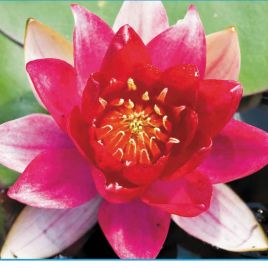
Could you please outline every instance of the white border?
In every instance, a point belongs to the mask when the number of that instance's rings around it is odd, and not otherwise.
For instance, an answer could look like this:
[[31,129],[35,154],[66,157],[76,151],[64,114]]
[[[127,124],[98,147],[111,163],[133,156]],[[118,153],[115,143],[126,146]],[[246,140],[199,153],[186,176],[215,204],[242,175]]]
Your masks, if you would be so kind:
[[30,260],[26,261],[22,260],[12,261],[0,261],[1,268],[12,268],[16,267],[23,268],[48,268],[60,268],[62,267],[67,268],[71,268],[75,267],[80,268],[87,268],[91,267],[98,268],[105,268],[109,265],[112,265],[117,268],[141,268],[150,266],[154,268],[191,268],[195,267],[202,268],[225,268],[228,266],[232,267],[255,268],[268,268],[268,260],[255,260],[249,259],[247,260],[206,260],[169,260],[171,261],[165,260],[141,261],[134,261],[112,260],[102,261],[96,260],[92,261],[84,260],[46,260],[40,261]]

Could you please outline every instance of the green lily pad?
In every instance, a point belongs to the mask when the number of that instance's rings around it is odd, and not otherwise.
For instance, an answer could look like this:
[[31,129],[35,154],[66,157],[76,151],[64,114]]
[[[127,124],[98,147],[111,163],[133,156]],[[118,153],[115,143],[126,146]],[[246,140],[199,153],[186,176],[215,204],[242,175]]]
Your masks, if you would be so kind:
[[[199,11],[207,33],[210,33],[221,30],[229,26],[236,26],[238,30],[240,40],[242,57],[242,65],[240,79],[244,86],[246,95],[263,91],[268,88],[268,82],[267,78],[268,72],[266,65],[268,61],[268,33],[267,29],[268,21],[268,3],[262,2],[257,3],[248,1],[244,2],[238,1],[234,2],[230,1],[198,1],[192,2],[181,1],[177,2],[173,1],[165,1],[164,4],[168,12],[169,18],[171,23],[175,23],[177,19],[182,18],[186,11],[189,4],[195,3]],[[28,17],[33,17],[47,24],[63,34],[69,39],[71,39],[73,24],[73,20],[69,6],[70,2],[53,1],[53,3],[44,1],[40,2],[9,2],[0,2],[0,14],[1,18],[0,29],[22,43],[23,39],[25,22]],[[101,17],[111,25],[118,11],[122,1],[93,1],[89,2],[79,2]]]
[[0,27],[3,31],[11,36],[18,41],[23,42],[24,36],[24,31],[26,20],[31,17],[39,20],[61,33],[71,41],[74,22],[70,7],[70,3],[78,3],[84,6],[96,14],[97,14],[107,22],[112,25],[115,17],[121,5],[122,1],[92,1],[88,2],[82,1],[45,1],[31,2],[5,1],[0,3],[0,14],[1,18]]
[[30,113],[37,112],[42,112],[43,110],[37,102],[34,97],[31,90],[27,79],[26,74],[24,67],[23,52],[22,48],[10,41],[6,38],[0,34],[0,123],[26,115]]
[[5,188],[6,188],[13,184],[17,179],[19,175],[20,174],[7,168],[1,165],[0,166],[0,185],[1,185]]

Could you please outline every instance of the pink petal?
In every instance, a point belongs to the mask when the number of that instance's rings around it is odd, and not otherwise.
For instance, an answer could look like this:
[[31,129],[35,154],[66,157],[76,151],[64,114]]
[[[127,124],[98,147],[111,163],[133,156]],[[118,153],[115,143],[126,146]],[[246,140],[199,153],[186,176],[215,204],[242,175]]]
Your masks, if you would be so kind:
[[190,7],[184,19],[177,22],[177,24],[171,27],[157,36],[148,44],[148,48],[150,52],[152,58],[153,64],[162,70],[164,70],[175,65],[182,64],[194,64],[198,67],[200,74],[201,78],[203,78],[205,70],[206,62],[206,48],[205,35],[204,31],[199,15],[194,6],[190,6]]
[[123,81],[128,79],[133,72],[139,65],[143,65],[150,64],[151,60],[148,52],[146,47],[138,35],[129,25],[126,25],[121,27],[114,37],[104,58],[101,67],[101,71],[105,73],[108,78],[112,77]]
[[43,209],[26,206],[18,217],[12,227],[6,239],[1,252],[1,258],[29,258],[48,258],[60,253],[75,242],[94,226],[97,221],[97,213],[100,202],[100,197],[97,196],[83,205],[76,208],[68,209]]
[[253,214],[243,201],[228,187],[225,185],[216,185],[214,188],[214,192],[210,208],[208,211],[196,217],[190,218],[186,218],[174,215],[171,217],[177,225],[193,236],[216,247],[231,251],[251,251],[268,250],[268,242],[265,234],[257,222]]
[[75,149],[57,150],[46,151],[38,155],[25,170],[14,185],[9,189],[8,194],[9,197],[31,206],[43,208],[70,208],[78,206],[92,199],[96,194],[96,190],[93,182],[90,168],[88,164]]
[[26,68],[37,92],[42,101],[45,105],[58,124],[64,129],[65,125],[66,116],[72,109],[75,105],[79,103],[81,96],[78,91],[76,80],[76,76],[74,68],[70,65],[63,61],[55,59],[42,59],[38,60],[32,61],[27,64]]
[[122,204],[114,204],[103,201],[99,209],[99,223],[107,239],[116,253],[121,258],[133,259],[136,258],[155,258],[161,249],[166,238],[169,227],[170,219],[169,215],[162,211],[148,206],[138,201]]
[[235,81],[221,80],[204,80],[200,82],[198,101],[197,105],[198,121],[199,126],[201,130],[205,132],[208,136],[213,137],[218,134],[229,121],[232,117],[236,111],[239,105],[240,101],[242,97],[243,90],[241,84]]
[[234,80],[238,80],[240,69],[240,50],[238,36],[236,29],[233,27],[228,28],[228,29],[208,35],[206,38],[207,48],[207,59],[205,77],[207,79],[213,79]]
[[42,114],[33,114],[14,120],[13,120],[0,125],[0,163],[18,172],[23,172],[27,165],[39,154],[43,151],[49,149],[72,148],[73,146],[67,135],[64,134],[59,128],[55,122],[50,116]]
[[82,116],[79,108],[75,107],[68,116],[67,119],[66,127],[68,134],[70,138],[73,142],[79,152],[86,158],[90,156],[91,157],[92,157],[91,150],[89,142],[89,133],[88,135],[89,126],[85,121]]
[[235,120],[231,120],[217,137],[215,137],[213,146],[211,152],[201,165],[197,169],[207,175],[213,183],[221,183],[230,181],[244,177],[256,172],[268,164],[268,134],[261,130],[252,126]]
[[100,170],[94,167],[91,168],[96,188],[99,194],[109,202],[114,203],[124,203],[129,202],[141,195],[141,194],[144,190],[144,186],[131,186],[120,183],[115,180],[115,182],[111,182],[111,178],[106,178],[105,174]]
[[205,211],[209,208],[212,191],[212,187],[209,179],[205,176],[199,173],[195,172],[196,173],[191,173],[184,176],[175,180],[164,180],[153,183],[143,195],[141,200],[149,205],[157,207],[171,214],[175,214],[187,217],[192,217],[200,214]]
[[167,14],[165,9],[161,1],[124,1],[120,10],[115,20],[113,28],[114,32],[117,32],[122,25],[129,24],[137,32],[142,39],[144,43],[147,43],[156,36],[165,30],[169,27]]
[[75,67],[79,77],[80,81],[81,90],[83,89],[91,73],[98,71],[101,64],[102,60],[111,41],[114,35],[112,30],[109,25],[108,25],[97,16],[89,11],[83,7],[76,4],[71,5],[71,6],[74,17],[75,23],[75,27],[73,40],[74,44],[74,55]]
[[[73,51],[72,44],[68,41],[61,35],[42,23],[34,19],[29,19],[26,26],[24,46],[25,64],[29,62],[37,59],[48,58],[54,58],[63,60],[67,62],[73,66]],[[35,90],[31,82],[34,95],[43,107],[44,106],[38,95]]]
[[192,172],[196,167],[200,165],[200,164],[209,153],[212,147],[212,141],[210,137],[207,137],[207,135],[199,131],[196,136],[192,141],[191,145],[185,150],[181,151],[181,153],[178,153],[177,157],[169,158],[169,162],[167,166],[165,171],[168,175],[166,178],[164,173],[163,175],[164,179],[170,180],[177,179],[187,174]]

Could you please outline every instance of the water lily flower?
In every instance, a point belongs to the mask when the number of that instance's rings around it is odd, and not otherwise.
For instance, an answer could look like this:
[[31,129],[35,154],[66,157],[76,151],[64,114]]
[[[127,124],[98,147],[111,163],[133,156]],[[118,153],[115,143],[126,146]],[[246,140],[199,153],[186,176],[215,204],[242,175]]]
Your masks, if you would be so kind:
[[[235,251],[246,250],[264,250],[268,248],[268,244],[264,234],[246,205],[226,186],[221,184],[252,174],[266,165],[268,161],[268,135],[264,131],[232,119],[242,97],[242,86],[237,82],[240,66],[240,53],[236,31],[233,27],[206,37],[196,7],[190,6],[184,19],[178,21],[174,26],[169,26],[166,12],[161,2],[124,2],[116,18],[113,29],[97,16],[79,5],[71,5],[75,21],[73,47],[61,36],[46,26],[32,19],[28,22],[25,43],[26,68],[38,100],[51,115],[34,114],[2,124],[0,128],[0,163],[22,174],[8,192],[9,197],[28,205],[13,227],[2,252],[2,257],[46,257],[60,252],[86,231],[85,224],[98,208],[98,221],[107,239],[120,258],[155,258],[163,246],[168,230],[171,218],[182,228],[194,236],[222,248]],[[58,242],[53,252],[43,249],[33,254],[37,239],[47,245],[49,238],[61,240],[59,228],[79,230],[81,225],[84,232],[66,232],[72,239],[61,238],[63,242]],[[23,235],[32,222],[37,226],[32,236]],[[82,214],[93,206],[91,213]],[[87,228],[92,226],[92,219]]]

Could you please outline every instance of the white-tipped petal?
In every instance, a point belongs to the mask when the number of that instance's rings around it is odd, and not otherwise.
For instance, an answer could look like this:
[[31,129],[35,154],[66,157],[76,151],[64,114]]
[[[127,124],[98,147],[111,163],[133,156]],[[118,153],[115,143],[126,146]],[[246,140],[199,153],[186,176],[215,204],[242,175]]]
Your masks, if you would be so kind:
[[36,59],[49,58],[55,58],[63,60],[67,62],[73,66],[73,48],[71,42],[68,41],[61,35],[44,24],[34,19],[29,19],[26,27],[24,47],[25,53],[25,63]]
[[148,43],[152,39],[160,33],[167,29],[169,27],[168,18],[164,7],[161,1],[124,1],[115,20],[113,29],[116,33],[122,25],[128,24],[139,34],[142,39],[144,43]]
[[[72,44],[68,41],[61,35],[47,26],[40,22],[34,19],[29,19],[26,26],[24,45],[24,49],[25,65],[29,62],[37,59],[48,58],[54,58],[66,61],[73,66],[73,49]],[[44,107],[33,86],[29,78],[29,80],[33,90],[34,94],[41,105]]]
[[234,80],[238,80],[240,69],[240,49],[237,31],[236,31],[235,27],[231,27],[222,31],[216,32],[206,36],[207,52],[205,79],[211,79]]
[[68,209],[41,209],[27,206],[22,211],[11,228],[1,252],[1,258],[45,258],[50,257],[59,253],[71,245],[86,233],[97,221],[97,213],[101,198],[97,196],[90,201],[76,208]]
[[268,241],[266,236],[262,229],[256,220],[252,212],[247,206],[228,186],[222,184],[220,185],[214,185],[214,191],[211,203],[210,209],[206,212],[197,217],[189,218],[182,217],[175,215],[171,215],[174,222],[189,234],[199,239],[212,245],[225,250],[237,252],[256,251],[268,250]]

